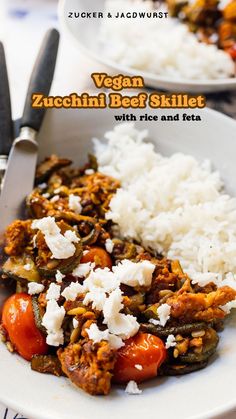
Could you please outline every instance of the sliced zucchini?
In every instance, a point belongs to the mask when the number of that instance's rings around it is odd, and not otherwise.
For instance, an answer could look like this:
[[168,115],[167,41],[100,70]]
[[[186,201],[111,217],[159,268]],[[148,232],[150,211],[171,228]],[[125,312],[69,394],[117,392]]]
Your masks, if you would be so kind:
[[40,183],[41,182],[45,182],[50,176],[54,171],[58,170],[63,167],[69,166],[71,164],[71,160],[67,159],[59,158],[59,157],[55,155],[51,155],[51,156],[45,159],[42,163],[38,165],[36,172],[36,184]]
[[46,334],[46,330],[44,326],[42,324],[42,320],[44,313],[44,312],[41,306],[39,305],[37,297],[32,297],[32,304],[34,317],[35,323],[38,329],[42,331],[45,335]]
[[197,322],[195,323],[179,325],[172,326],[172,325],[164,327],[158,325],[154,325],[150,323],[142,323],[141,326],[141,330],[145,332],[150,333],[159,337],[166,337],[171,334],[175,335],[179,334],[185,336],[183,335],[188,335],[192,332],[207,329],[209,326],[209,324],[202,322]]
[[206,332],[205,336],[203,338],[203,349],[201,353],[195,353],[191,351],[188,352],[184,355],[180,355],[178,358],[181,362],[186,363],[190,363],[190,364],[198,362],[202,362],[207,360],[215,353],[219,340],[219,338],[215,330],[211,328],[209,328]]
[[115,238],[113,239],[114,247],[112,254],[116,260],[131,259],[135,258],[135,257],[137,254],[136,245],[127,241],[123,241],[119,239]]
[[27,281],[32,282],[41,282],[41,279],[39,273],[35,264],[33,260],[30,256],[26,255],[21,255],[23,256],[12,256],[7,259],[2,268],[3,273],[9,277],[18,281],[23,281],[23,282]]
[[144,316],[148,319],[159,319],[159,317],[157,311],[157,310],[160,305],[159,303],[156,303],[150,306],[143,312]]
[[208,362],[206,361],[201,361],[203,362],[199,362],[190,364],[184,364],[179,363],[173,364],[163,364],[158,371],[158,375],[165,376],[175,376],[187,374],[204,368],[207,366]]
[[55,355],[34,355],[31,360],[31,369],[38,372],[52,374],[59,377],[60,376],[64,375],[61,368],[61,364],[57,356]]

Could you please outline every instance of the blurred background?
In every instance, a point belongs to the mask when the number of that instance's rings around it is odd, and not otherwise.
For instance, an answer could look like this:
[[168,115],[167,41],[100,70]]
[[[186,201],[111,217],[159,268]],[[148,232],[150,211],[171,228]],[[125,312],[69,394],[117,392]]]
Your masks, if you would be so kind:
[[[0,0],[0,40],[3,42],[5,50],[10,84],[13,117],[17,118],[21,116],[29,77],[43,37],[47,29],[51,27],[59,28],[59,24],[57,16],[57,12],[58,0]],[[61,34],[60,46],[56,70],[51,93],[62,95],[76,91],[92,88],[92,84],[90,75],[93,71],[101,69],[99,65],[94,63],[81,53],[77,49],[69,39]]]
[[[59,27],[57,14],[58,0],[0,0],[0,40],[3,41],[5,49],[10,83],[13,117],[17,118],[21,115],[26,92],[27,85],[34,61],[36,57],[41,41],[46,30],[50,27]],[[61,33],[61,40],[57,66],[55,77],[52,88],[52,94],[64,95],[74,91],[81,92],[87,90],[93,89],[94,86],[91,81],[90,75],[92,72],[105,70],[101,65],[90,60],[84,55],[68,37]],[[236,92],[209,95],[207,98],[207,105],[212,108],[220,111],[236,119]],[[97,0],[93,0],[95,5]]]

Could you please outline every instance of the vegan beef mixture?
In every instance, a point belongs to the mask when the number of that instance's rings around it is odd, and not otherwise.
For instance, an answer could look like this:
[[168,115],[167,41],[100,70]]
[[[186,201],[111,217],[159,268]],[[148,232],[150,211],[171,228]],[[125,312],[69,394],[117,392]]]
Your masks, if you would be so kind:
[[236,291],[228,286],[218,288],[213,282],[204,287],[191,283],[191,279],[184,273],[178,260],[169,260],[142,247],[140,243],[124,240],[120,237],[118,227],[105,218],[111,198],[120,186],[118,181],[97,171],[96,159],[90,156],[89,162],[82,170],[70,168],[71,161],[53,155],[38,166],[36,176],[36,187],[27,199],[28,219],[14,221],[8,228],[5,235],[5,260],[2,266],[2,279],[7,284],[15,285],[15,292],[4,304],[2,312],[1,337],[11,352],[16,352],[29,361],[33,370],[58,376],[65,375],[78,387],[93,395],[108,394],[112,383],[128,383],[134,392],[139,392],[136,384],[157,376],[180,375],[205,368],[216,351],[219,339],[218,333],[222,328],[227,312],[223,307],[236,298]]
[[[199,40],[208,44],[214,44],[229,54],[233,60],[236,60],[236,0],[229,0],[223,7],[220,0],[196,0],[192,1],[186,0],[165,0],[164,2],[167,4],[168,10],[171,17],[175,17],[187,24],[191,32],[194,32]],[[158,2],[154,0],[157,6],[164,1]]]

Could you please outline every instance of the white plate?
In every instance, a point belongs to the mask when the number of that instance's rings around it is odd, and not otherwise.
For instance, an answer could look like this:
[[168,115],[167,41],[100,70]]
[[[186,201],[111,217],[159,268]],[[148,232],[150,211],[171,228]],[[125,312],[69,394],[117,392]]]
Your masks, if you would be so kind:
[[[31,371],[29,364],[18,356],[10,354],[2,343],[0,346],[0,401],[31,418],[44,419],[125,419],[129,417],[154,419],[158,417],[166,419],[205,419],[214,417],[235,407],[236,403],[235,383],[236,369],[235,357],[236,337],[236,316],[231,319],[221,338],[217,358],[204,370],[178,378],[167,378],[157,379],[142,385],[143,394],[139,396],[128,396],[122,388],[115,388],[108,397],[93,397],[73,387],[67,379],[44,375]],[[190,153],[199,159],[211,158],[215,167],[219,168],[230,192],[236,195],[236,167],[235,163],[236,147],[235,133],[236,129],[236,122],[214,111],[204,110],[197,112],[202,118],[202,122],[136,122],[139,128],[148,128],[150,137],[160,152],[168,155],[178,150],[186,153]],[[72,159],[78,164],[85,162],[87,152],[92,149],[91,137],[103,135],[106,131],[114,126],[114,110],[53,110],[48,113],[39,137],[40,149],[40,159],[53,152]],[[149,115],[174,114],[174,111],[150,111]],[[143,112],[139,110],[133,112],[137,117]]]
[[98,48],[97,41],[99,29],[99,25],[101,24],[101,19],[71,19],[67,17],[69,11],[77,12],[86,11],[103,11],[105,0],[96,0],[95,2],[90,0],[59,0],[59,16],[62,27],[71,37],[76,42],[77,46],[93,59],[105,65],[111,74],[138,75],[142,76],[144,78],[146,86],[149,86],[153,88],[179,92],[206,93],[223,91],[236,89],[236,77],[217,80],[199,80],[193,81],[185,79],[174,79],[138,70],[128,67],[122,65],[106,58]]

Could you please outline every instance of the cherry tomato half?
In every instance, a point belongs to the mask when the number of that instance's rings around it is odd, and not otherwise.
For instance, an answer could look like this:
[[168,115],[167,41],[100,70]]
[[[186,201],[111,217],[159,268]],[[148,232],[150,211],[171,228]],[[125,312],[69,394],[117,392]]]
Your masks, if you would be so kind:
[[3,306],[2,319],[2,323],[6,330],[12,343],[20,355],[27,360],[31,360],[32,356],[38,354],[46,354],[48,349],[44,335],[40,332],[35,323],[32,304],[32,299],[30,295],[23,293],[19,293],[13,295],[7,299]]
[[112,261],[110,256],[103,248],[97,247],[91,247],[85,255],[83,255],[80,262],[83,263],[94,262],[97,268],[98,267],[103,268],[108,267],[110,270],[112,267]]
[[113,381],[117,383],[125,383],[131,380],[138,382],[141,382],[156,377],[160,366],[166,358],[167,354],[164,344],[161,339],[151,334],[138,332],[139,333],[125,342],[125,346],[121,347],[118,351],[118,355],[114,370],[114,374]]
[[225,50],[231,57],[233,60],[236,60],[236,43],[234,43],[231,47]]

